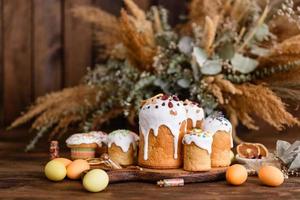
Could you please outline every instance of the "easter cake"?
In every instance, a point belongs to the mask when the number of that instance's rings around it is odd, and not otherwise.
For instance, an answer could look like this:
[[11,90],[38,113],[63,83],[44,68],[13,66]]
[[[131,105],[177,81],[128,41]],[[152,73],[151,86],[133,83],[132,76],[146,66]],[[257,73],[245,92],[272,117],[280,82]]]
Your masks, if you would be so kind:
[[217,116],[214,115],[207,117],[204,121],[203,129],[213,134],[213,141],[212,146],[211,161],[212,167],[225,167],[230,165],[231,161],[230,156],[230,152],[233,145],[232,136],[232,126],[230,122],[222,116]]
[[208,132],[203,131],[200,129],[193,129],[190,133],[186,134],[183,139],[184,149],[184,162],[183,169],[187,171],[207,171],[211,169],[211,160],[210,156],[212,149],[212,144],[213,140],[212,135]]
[[71,135],[66,141],[67,146],[71,149],[71,157],[73,160],[78,159],[83,159],[94,158],[96,154],[96,151],[100,148],[105,148],[105,146],[107,139],[107,134],[103,132],[99,131],[92,131],[94,132],[84,133],[79,133]]
[[185,100],[183,104],[184,104],[186,110],[187,124],[187,130],[189,131],[193,129],[194,128],[202,128],[202,124],[204,119],[204,112],[202,108],[196,103],[188,100]]
[[186,130],[186,110],[182,101],[179,100],[177,96],[171,96],[160,94],[144,101],[143,100],[139,115],[139,122],[140,136],[138,160],[138,165],[149,168],[161,169],[180,168],[182,165],[182,146],[181,142]]
[[111,159],[122,165],[130,165],[134,164],[134,162],[137,152],[137,143],[139,139],[139,137],[134,133],[128,130],[119,129],[121,130],[116,130],[112,132],[108,135],[107,143],[108,147],[108,153]]

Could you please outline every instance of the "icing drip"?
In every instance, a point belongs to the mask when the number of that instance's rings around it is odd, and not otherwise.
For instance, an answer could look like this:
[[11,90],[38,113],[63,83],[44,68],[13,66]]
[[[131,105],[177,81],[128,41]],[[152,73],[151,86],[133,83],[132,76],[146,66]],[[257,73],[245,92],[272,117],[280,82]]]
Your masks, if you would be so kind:
[[109,146],[110,148],[113,143],[121,148],[123,152],[127,152],[129,150],[131,143],[133,146],[134,150],[136,150],[136,143],[139,139],[139,137],[134,133],[128,130],[115,130],[108,135],[108,148]]
[[218,131],[224,131],[230,134],[231,142],[231,147],[233,147],[232,132],[232,126],[231,124],[226,118],[222,117],[208,116],[204,121],[203,129],[206,131],[208,131],[214,134]]
[[148,160],[148,140],[150,131],[152,128],[154,136],[158,136],[158,130],[161,125],[164,125],[169,128],[174,138],[173,142],[174,148],[174,158],[177,159],[178,142],[181,124],[186,120],[186,111],[182,102],[175,96],[169,96],[160,94],[147,100],[143,104],[139,113],[139,122],[140,130],[144,137],[144,160]]
[[95,143],[99,146],[101,147],[102,145],[102,143],[106,143],[107,141],[107,134],[103,132],[99,131],[92,131],[94,132],[84,133],[79,133],[71,135],[66,141],[67,145],[73,145],[88,144]]
[[203,132],[203,131],[199,129],[195,129],[190,133],[185,135],[183,139],[183,144],[192,144],[190,143],[194,142],[194,144],[200,148],[207,150],[210,155],[212,150],[212,145],[213,139],[212,134],[208,132]]
[[199,104],[189,101],[190,100],[186,100],[185,99],[184,104],[186,111],[187,115],[187,119],[191,119],[193,124],[193,127],[197,127],[196,126],[197,121],[200,121],[204,119],[204,112],[202,108],[197,105]]

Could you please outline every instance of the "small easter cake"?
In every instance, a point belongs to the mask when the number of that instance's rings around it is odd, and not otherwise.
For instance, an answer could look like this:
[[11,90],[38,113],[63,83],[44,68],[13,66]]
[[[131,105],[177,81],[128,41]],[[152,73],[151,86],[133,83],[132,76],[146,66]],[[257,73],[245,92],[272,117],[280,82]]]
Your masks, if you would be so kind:
[[187,130],[189,131],[193,129],[194,128],[202,128],[202,124],[204,119],[204,113],[203,109],[198,105],[200,104],[187,100],[185,100],[183,104],[184,104],[186,110],[187,118]]
[[212,149],[212,143],[213,141],[212,134],[208,132],[203,131],[200,129],[192,129],[194,130],[185,135],[182,142],[183,142],[184,146],[184,154],[183,169],[187,171],[207,171],[211,169],[211,160],[210,156]]
[[92,131],[94,132],[84,133],[79,133],[71,135],[66,141],[67,146],[71,149],[71,157],[73,160],[78,159],[83,159],[94,158],[96,153],[96,150],[105,146],[105,144],[107,141],[107,134],[103,132],[99,131]]
[[232,135],[232,126],[230,122],[222,116],[221,116],[212,115],[207,118],[206,118],[204,122],[203,129],[205,131],[207,131],[213,134],[212,152],[211,155],[212,167],[224,167],[229,166],[231,162],[230,155],[230,151],[233,146]]
[[139,139],[139,138],[135,133],[128,130],[116,130],[112,132],[108,135],[107,145],[108,143],[108,153],[111,159],[115,161],[121,165],[130,165],[134,164],[135,157],[137,153],[137,143]]
[[182,101],[179,100],[177,96],[171,96],[160,94],[144,101],[143,100],[139,115],[139,121],[140,137],[138,161],[139,165],[145,167],[150,168],[163,169],[180,168],[182,164],[182,146],[181,142],[186,129],[186,111]]

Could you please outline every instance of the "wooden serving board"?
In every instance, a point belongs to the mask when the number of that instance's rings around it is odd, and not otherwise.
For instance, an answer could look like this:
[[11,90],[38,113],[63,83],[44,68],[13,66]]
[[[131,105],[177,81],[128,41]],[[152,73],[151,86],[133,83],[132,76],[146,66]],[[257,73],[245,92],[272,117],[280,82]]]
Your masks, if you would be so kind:
[[109,176],[110,183],[125,182],[133,181],[148,182],[155,182],[164,179],[183,178],[185,183],[206,182],[220,180],[225,178],[226,168],[214,168],[209,171],[205,172],[189,172],[182,169],[162,170],[150,169],[142,168],[142,170],[136,169],[124,169],[112,170],[107,172]]

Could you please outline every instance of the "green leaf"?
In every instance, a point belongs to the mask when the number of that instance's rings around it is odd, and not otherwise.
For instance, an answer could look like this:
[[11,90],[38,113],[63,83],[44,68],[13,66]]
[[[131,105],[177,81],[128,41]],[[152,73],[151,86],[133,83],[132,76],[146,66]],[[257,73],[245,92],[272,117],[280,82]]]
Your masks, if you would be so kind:
[[189,81],[191,80],[185,79],[179,79],[177,82],[178,85],[182,88],[189,88],[191,82]]
[[207,75],[215,75],[221,72],[222,70],[222,65],[219,60],[207,60],[204,64],[200,69],[201,69],[201,73]]
[[262,25],[258,27],[256,32],[255,35],[255,39],[258,41],[262,41],[266,39],[267,39],[270,34],[269,28],[267,24],[262,24]]
[[270,51],[269,49],[260,47],[256,45],[253,45],[251,48],[251,53],[254,55],[260,56],[264,56],[268,55]]
[[191,37],[187,36],[183,36],[179,41],[178,46],[179,51],[184,54],[189,55],[192,53],[193,49],[192,45],[193,43],[193,41]]
[[246,57],[241,54],[237,53],[236,52],[234,56],[231,60],[231,62],[233,69],[242,73],[246,74],[251,72],[254,71],[258,64],[258,61],[254,59],[247,57]]
[[207,59],[207,55],[204,50],[198,47],[194,47],[193,49],[193,53],[192,53],[197,63],[200,67],[204,65],[204,63]]
[[225,43],[224,45],[220,46],[220,48],[218,50],[218,55],[221,57],[219,58],[230,60],[234,55],[235,51],[234,47],[232,43]]

